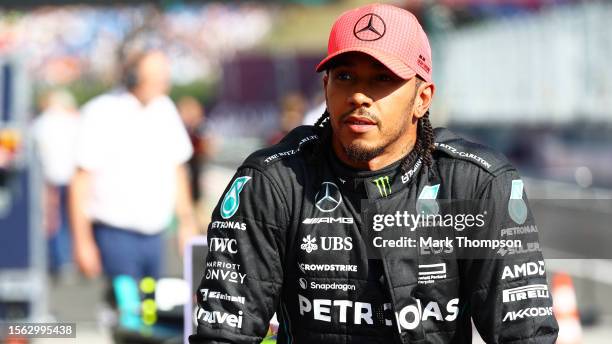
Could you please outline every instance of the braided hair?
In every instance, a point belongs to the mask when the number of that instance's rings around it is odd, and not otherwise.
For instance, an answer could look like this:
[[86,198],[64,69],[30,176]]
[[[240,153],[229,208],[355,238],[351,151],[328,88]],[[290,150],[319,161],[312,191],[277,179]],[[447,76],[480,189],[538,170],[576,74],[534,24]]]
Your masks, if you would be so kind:
[[[429,109],[418,121],[417,126],[417,134],[416,141],[412,150],[401,162],[401,168],[403,172],[407,172],[417,161],[420,158],[425,166],[431,167],[433,162],[432,154],[435,148],[434,143],[435,138],[433,128],[429,119]],[[331,146],[332,131],[329,112],[326,109],[322,116],[318,118],[314,125],[315,132],[319,138],[312,150],[312,157],[315,158],[322,155],[323,152]],[[417,78],[417,88],[422,81]]]

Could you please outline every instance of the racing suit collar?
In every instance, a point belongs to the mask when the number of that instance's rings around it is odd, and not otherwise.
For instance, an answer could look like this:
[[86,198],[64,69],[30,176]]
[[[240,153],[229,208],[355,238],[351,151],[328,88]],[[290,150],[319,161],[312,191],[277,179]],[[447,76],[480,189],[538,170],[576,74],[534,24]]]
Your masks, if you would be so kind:
[[410,185],[415,176],[420,170],[422,163],[420,158],[409,168],[408,172],[403,172],[401,168],[401,163],[403,158],[381,169],[375,171],[365,170],[359,170],[349,166],[342,162],[330,148],[328,156],[329,163],[334,173],[340,181],[341,188],[348,192],[361,194],[362,198],[373,199],[379,199],[389,197],[406,187]]

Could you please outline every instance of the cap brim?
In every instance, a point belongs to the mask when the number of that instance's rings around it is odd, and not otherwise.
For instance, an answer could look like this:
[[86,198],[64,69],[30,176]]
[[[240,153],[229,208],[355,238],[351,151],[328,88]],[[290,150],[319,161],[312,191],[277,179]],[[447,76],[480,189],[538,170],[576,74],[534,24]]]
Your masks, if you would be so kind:
[[339,56],[339,55],[351,52],[359,52],[364,53],[379,61],[380,62],[399,77],[405,80],[409,79],[415,76],[416,72],[410,68],[398,58],[392,55],[383,53],[377,50],[363,47],[352,47],[346,49],[340,50],[328,56],[319,63],[316,68],[316,72],[320,72],[326,70],[331,60]]

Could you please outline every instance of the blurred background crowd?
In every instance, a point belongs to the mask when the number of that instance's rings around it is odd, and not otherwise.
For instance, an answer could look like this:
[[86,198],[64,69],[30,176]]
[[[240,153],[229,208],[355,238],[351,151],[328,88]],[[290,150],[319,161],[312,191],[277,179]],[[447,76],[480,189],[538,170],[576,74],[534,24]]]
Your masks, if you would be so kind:
[[[321,76],[313,70],[327,48],[327,37],[333,20],[343,11],[369,1],[355,0],[201,1],[74,1],[0,1],[0,320],[18,319],[77,322],[80,331],[75,342],[92,343],[129,342],[129,334],[108,330],[118,322],[106,296],[110,286],[97,274],[86,280],[78,272],[73,255],[74,239],[69,228],[69,186],[85,161],[77,156],[83,145],[83,118],[92,100],[103,94],[115,94],[125,87],[127,56],[136,51],[163,51],[169,71],[160,95],[167,94],[177,108],[171,111],[181,122],[192,152],[186,162],[190,200],[197,234],[203,235],[211,212],[238,164],[253,150],[275,143],[295,126],[314,123],[324,110]],[[436,93],[430,118],[435,126],[443,126],[505,153],[523,175],[540,224],[543,249],[550,270],[571,275],[576,287],[584,343],[605,343],[612,333],[612,265],[610,224],[612,189],[612,60],[612,3],[607,1],[549,0],[385,0],[415,13],[428,33],[432,47]],[[177,212],[162,229],[163,277],[185,279],[181,233],[185,213]],[[182,321],[182,312],[171,312],[189,298],[168,297],[159,316]],[[174,145],[177,135],[169,127],[154,137],[160,153]],[[115,136],[111,129],[101,140],[128,142],[143,140],[136,125],[132,136]],[[139,284],[140,295],[150,295],[150,284]],[[176,292],[176,280],[157,283]],[[188,265],[202,265],[200,257]]]

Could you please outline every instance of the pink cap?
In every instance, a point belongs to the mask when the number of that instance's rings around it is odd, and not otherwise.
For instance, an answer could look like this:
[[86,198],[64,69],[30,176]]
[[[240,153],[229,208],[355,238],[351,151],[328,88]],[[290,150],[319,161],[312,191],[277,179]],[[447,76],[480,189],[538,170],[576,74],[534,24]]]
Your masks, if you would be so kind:
[[426,81],[432,82],[432,67],[430,46],[426,35],[415,16],[406,10],[391,5],[379,4],[372,4],[345,12],[337,19],[332,28],[329,38],[327,56],[317,66],[316,71],[320,72],[326,69],[329,61],[341,54],[348,52],[362,52],[375,58],[400,77],[404,79],[410,79],[417,74]]

